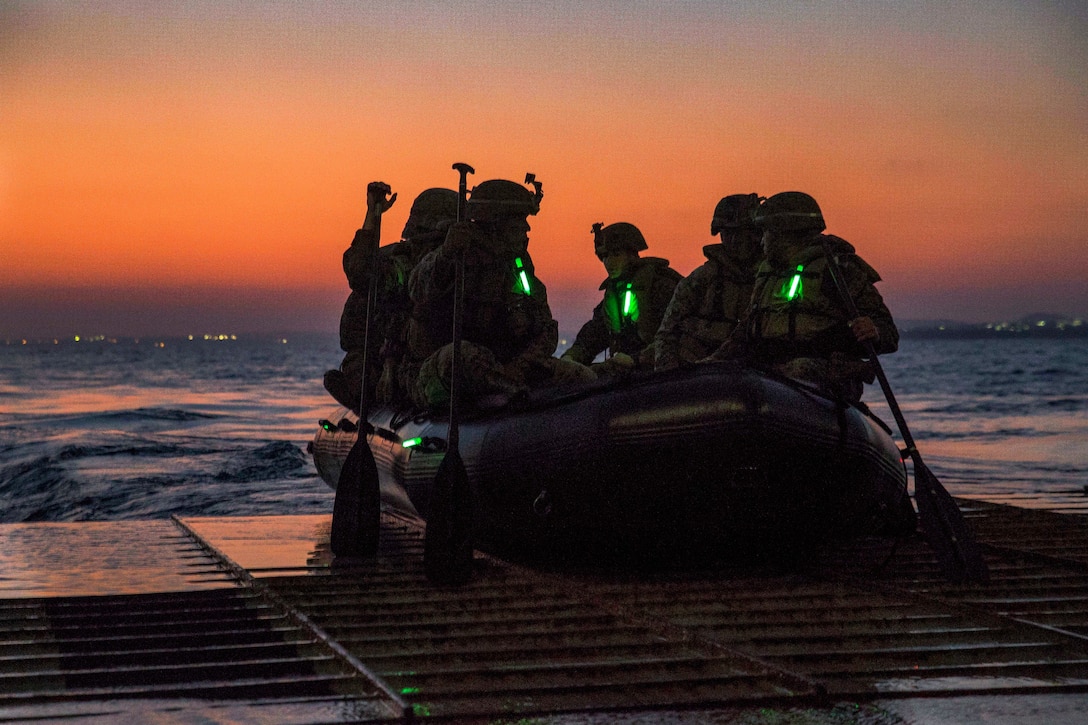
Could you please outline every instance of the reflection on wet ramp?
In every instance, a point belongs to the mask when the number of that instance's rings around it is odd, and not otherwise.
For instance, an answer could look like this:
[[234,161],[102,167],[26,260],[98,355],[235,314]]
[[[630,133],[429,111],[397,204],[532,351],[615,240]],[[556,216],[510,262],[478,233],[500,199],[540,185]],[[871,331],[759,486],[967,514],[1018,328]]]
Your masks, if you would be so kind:
[[[355,655],[421,713],[458,717],[482,713],[518,713],[785,702],[873,701],[938,693],[959,697],[971,693],[1088,692],[1088,651],[1076,628],[1088,626],[1088,576],[1074,561],[1033,562],[1014,552],[988,550],[995,577],[988,585],[950,585],[941,579],[936,562],[919,537],[903,543],[887,565],[888,541],[863,541],[816,557],[803,569],[784,571],[734,564],[686,572],[617,574],[604,572],[546,573],[477,555],[477,576],[467,588],[439,589],[427,584],[420,567],[421,530],[411,522],[386,516],[379,556],[321,576],[266,578],[264,582]],[[1047,581],[1061,582],[1065,593],[1046,595],[1071,600],[1061,624],[1006,607],[1010,599],[1030,600]],[[966,512],[985,540],[1001,538],[1001,510],[971,503]]]
[[460,589],[429,585],[421,567],[422,530],[417,522],[384,514],[379,555],[368,560],[333,560],[328,550],[328,516],[182,519],[176,522],[137,522],[133,532],[172,529],[174,557],[144,546],[148,559],[184,563],[177,591],[88,597],[12,593],[0,606],[0,720],[14,712],[58,716],[62,708],[146,707],[210,708],[278,722],[402,719],[412,716],[450,719],[548,716],[550,723],[583,723],[607,714],[655,713],[658,720],[724,722],[737,713],[815,708],[833,722],[845,721],[823,708],[853,702],[869,723],[899,722],[894,713],[921,712],[920,700],[1009,705],[1008,698],[1065,696],[1061,708],[1088,711],[1088,547],[1084,518],[960,501],[985,550],[993,580],[987,584],[949,584],[919,536],[905,541],[892,553],[889,541],[867,540],[817,554],[792,569],[746,561],[682,571],[544,571],[477,554],[475,579]]
[[169,520],[53,524],[0,525],[0,587],[5,598],[0,599],[0,721],[36,719],[105,722],[144,722],[178,718],[207,722],[311,722],[370,721],[401,717],[404,709],[288,612],[242,582],[174,522]]
[[169,520],[63,523],[0,524],[0,598],[86,596],[198,590],[238,586],[234,580],[224,574],[220,566],[188,536]]

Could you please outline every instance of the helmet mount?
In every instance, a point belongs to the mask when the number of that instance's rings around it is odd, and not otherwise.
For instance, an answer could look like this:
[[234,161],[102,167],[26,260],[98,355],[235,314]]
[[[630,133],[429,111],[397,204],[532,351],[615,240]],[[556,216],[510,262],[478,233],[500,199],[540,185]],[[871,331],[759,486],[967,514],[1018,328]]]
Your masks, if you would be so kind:
[[540,182],[535,181],[535,177],[530,174],[525,178],[536,187],[536,193],[531,192],[522,185],[505,179],[496,179],[485,181],[473,187],[466,205],[466,211],[469,219],[479,222],[494,223],[516,218],[538,214],[540,201],[543,195],[540,189]]
[[754,228],[753,214],[758,208],[762,198],[753,192],[749,194],[736,194],[725,196],[719,201],[714,210],[710,230],[711,235],[717,235],[727,229]]
[[599,222],[592,225],[592,230],[594,237],[594,250],[599,258],[606,253],[613,253],[626,251],[636,253],[646,250],[648,246],[642,233],[635,225],[625,222],[618,222],[606,226]]
[[819,206],[813,197],[803,192],[790,191],[776,194],[770,197],[760,205],[755,215],[755,223],[759,228],[780,231],[823,231],[827,227]]

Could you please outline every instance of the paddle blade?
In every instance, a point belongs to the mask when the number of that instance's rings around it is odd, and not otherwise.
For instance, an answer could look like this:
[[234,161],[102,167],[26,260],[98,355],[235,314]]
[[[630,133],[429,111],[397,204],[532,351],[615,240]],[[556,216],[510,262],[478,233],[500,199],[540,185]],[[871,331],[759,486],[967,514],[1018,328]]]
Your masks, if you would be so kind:
[[338,480],[335,494],[330,541],[332,551],[335,556],[372,556],[377,552],[380,523],[380,489],[376,464],[368,443],[364,428],[360,428],[358,438],[346,458]]
[[914,459],[915,496],[921,525],[928,543],[935,553],[942,571],[949,580],[956,582],[966,581],[985,582],[989,580],[988,568],[970,531],[955,501],[939,481],[921,460]]
[[458,585],[466,583],[472,577],[473,557],[472,526],[473,516],[473,498],[465,467],[457,449],[453,448],[446,453],[441,463],[433,485],[427,516],[424,547],[424,567],[427,578],[435,583],[445,585]]

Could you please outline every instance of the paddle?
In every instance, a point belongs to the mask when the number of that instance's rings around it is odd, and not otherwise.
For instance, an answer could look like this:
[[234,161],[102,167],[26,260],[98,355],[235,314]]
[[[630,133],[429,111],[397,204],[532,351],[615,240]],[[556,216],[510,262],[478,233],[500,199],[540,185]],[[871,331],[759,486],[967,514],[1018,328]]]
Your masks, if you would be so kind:
[[[472,577],[473,555],[472,533],[473,517],[472,493],[463,461],[459,451],[459,440],[457,394],[461,363],[461,330],[464,299],[464,255],[462,251],[457,258],[455,270],[452,330],[452,360],[450,378],[450,406],[447,448],[433,484],[427,515],[424,545],[424,567],[427,578],[434,583],[446,585],[465,584]],[[463,221],[467,194],[467,175],[475,172],[469,164],[455,163],[452,168],[460,173],[458,193],[457,222]]]
[[[937,478],[924,463],[911,435],[871,341],[867,340],[863,343],[890,409],[895,419],[906,447],[905,451],[913,460],[915,497],[923,530],[943,572],[950,581],[989,581],[988,568],[969,529],[955,501]],[[826,241],[824,247],[830,274],[852,320],[861,317],[844,279],[836,258]]]
[[343,464],[335,492],[330,541],[332,551],[335,556],[371,556],[377,552],[380,526],[380,486],[376,464],[367,437],[373,430],[367,419],[369,403],[367,387],[370,331],[372,316],[376,306],[377,289],[375,263],[380,240],[381,216],[395,201],[396,195],[387,200],[390,190],[389,186],[379,182],[372,182],[368,187],[368,212],[375,214],[363,223],[373,221],[375,243],[367,250],[369,278],[368,283],[361,380],[361,387],[357,438]]

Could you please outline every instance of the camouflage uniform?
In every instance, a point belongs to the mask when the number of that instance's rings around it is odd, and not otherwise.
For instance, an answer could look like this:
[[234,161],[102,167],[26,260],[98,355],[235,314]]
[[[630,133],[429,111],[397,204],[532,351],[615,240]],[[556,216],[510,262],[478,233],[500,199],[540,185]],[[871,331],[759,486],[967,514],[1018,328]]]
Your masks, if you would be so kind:
[[552,356],[559,341],[558,326],[547,303],[547,290],[534,273],[528,249],[529,216],[540,209],[541,187],[535,181],[536,195],[514,182],[498,179],[475,186],[465,207],[469,221],[456,223],[446,237],[446,242],[420,261],[408,282],[412,305],[408,342],[410,360],[419,366],[419,375],[412,390],[417,405],[433,407],[448,402],[453,366],[454,285],[459,256],[463,263],[463,295],[461,315],[461,367],[458,372],[459,390],[468,392],[475,401],[490,393],[513,395],[533,386],[595,378],[588,368]]
[[[896,351],[899,336],[891,315],[874,285],[880,279],[875,270],[856,255],[853,247],[843,239],[821,233],[826,227],[822,212],[814,198],[800,191],[779,192],[762,202],[752,217],[755,225],[763,230],[764,258],[757,271],[751,303],[744,319],[714,355],[714,359],[742,358],[759,367],[769,368],[788,376],[814,383],[848,401],[860,400],[864,382],[873,382],[873,370],[867,359],[869,345],[878,354]],[[858,314],[852,318],[833,278],[828,254],[832,255]]]
[[[450,234],[464,236],[464,296],[462,318],[462,352],[461,389],[474,399],[492,393],[512,395],[531,387],[594,377],[587,369],[552,357],[558,342],[558,327],[550,312],[545,285],[535,276],[532,260],[525,248],[509,248],[485,225],[464,221],[451,228]],[[449,247],[449,240],[421,260],[410,276],[409,287],[413,308],[409,331],[409,357],[419,363],[419,375],[412,390],[417,405],[432,407],[448,402],[452,363],[453,292],[458,251]]]
[[[397,243],[380,248],[374,260],[378,283],[376,308],[371,317],[370,349],[368,359],[370,369],[367,378],[370,382],[371,400],[380,404],[400,403],[410,399],[407,382],[416,376],[407,358],[407,329],[412,305],[408,291],[408,281],[411,271],[422,257],[441,243],[445,231],[423,233]],[[341,346],[348,351],[341,368],[346,376],[353,372],[349,379],[361,380],[362,350],[366,324],[365,303],[366,288],[364,282],[361,291],[353,291],[341,320]],[[366,279],[360,255],[356,255],[354,274],[359,281]],[[345,252],[345,270],[349,263]],[[348,310],[354,299],[355,308]]]
[[732,333],[736,325],[747,310],[753,286],[754,269],[750,266],[741,267],[723,244],[710,244],[702,249],[708,261],[678,283],[655,337],[655,369],[667,369],[700,361],[712,354]]
[[653,368],[653,339],[681,275],[670,267],[667,260],[654,257],[638,258],[626,273],[617,279],[607,278],[599,288],[604,291],[604,298],[594,309],[592,318],[581,327],[572,345],[562,357],[588,366],[606,348],[613,355],[620,353],[628,354],[636,363],[636,368]]
[[880,279],[876,271],[856,254],[854,247],[844,240],[832,235],[814,234],[785,266],[774,267],[766,259],[758,268],[750,307],[740,329],[748,353],[773,364],[800,358],[815,358],[828,361],[837,353],[842,360],[861,361],[867,356],[864,346],[856,341],[848,326],[849,316],[831,277],[824,245],[828,245],[835,256],[860,315],[871,318],[879,331],[879,337],[874,346],[877,353],[889,353],[898,350],[898,332],[891,315],[875,285]]
[[720,235],[721,243],[704,246],[703,252],[708,261],[696,269],[678,284],[655,337],[655,369],[669,369],[702,361],[712,354],[728,339],[747,308],[751,294],[755,271],[761,257],[760,232],[754,225],[753,213],[759,207],[760,197],[754,193],[725,195],[715,206],[710,226],[711,235]]
[[[365,340],[366,346],[368,401],[386,404],[406,401],[409,397],[405,384],[405,377],[415,377],[405,371],[407,324],[411,308],[408,290],[408,275],[421,258],[440,244],[445,236],[445,227],[456,215],[456,193],[446,189],[428,189],[417,197],[402,235],[402,241],[379,248],[378,229],[360,228],[343,256],[343,267],[351,292],[344,306],[340,322],[340,346],[346,353],[339,370],[326,372],[325,385],[340,403],[357,410],[360,401]],[[372,274],[375,280],[375,300],[371,307],[369,336],[367,332],[367,295]]]

